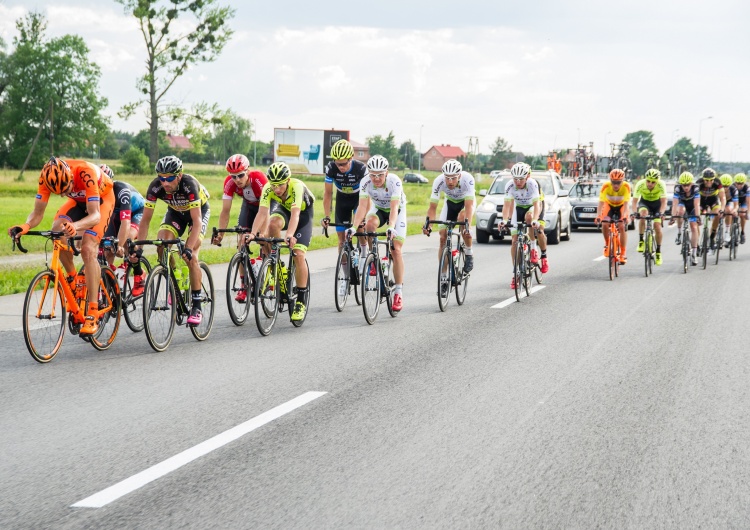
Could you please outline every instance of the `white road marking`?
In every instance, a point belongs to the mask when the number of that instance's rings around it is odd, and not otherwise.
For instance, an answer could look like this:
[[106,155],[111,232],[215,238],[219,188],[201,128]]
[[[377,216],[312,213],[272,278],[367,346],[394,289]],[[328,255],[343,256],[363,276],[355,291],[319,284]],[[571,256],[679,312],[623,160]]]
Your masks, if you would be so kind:
[[596,258],[593,259],[593,261],[601,261],[607,259],[607,257],[601,255]]
[[326,392],[314,392],[310,391],[255,417],[220,434],[118,483],[72,505],[72,507],[93,508],[100,508],[141,487],[195,460],[288,413],[326,394]]
[[[512,297],[490,307],[494,309],[498,309],[506,307],[517,301],[516,300],[515,296]],[[546,287],[546,285],[535,285],[530,291],[531,295],[532,294]],[[527,297],[525,291],[523,291],[522,294],[523,297]]]

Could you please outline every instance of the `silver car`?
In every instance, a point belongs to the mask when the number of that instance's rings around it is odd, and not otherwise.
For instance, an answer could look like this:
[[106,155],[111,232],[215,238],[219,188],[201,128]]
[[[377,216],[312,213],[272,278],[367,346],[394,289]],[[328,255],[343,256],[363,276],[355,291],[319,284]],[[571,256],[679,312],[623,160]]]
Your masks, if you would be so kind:
[[[563,240],[569,240],[571,233],[570,219],[571,207],[568,198],[568,190],[565,190],[558,172],[549,171],[532,171],[531,175],[539,184],[545,196],[544,219],[546,223],[545,231],[549,244],[556,244]],[[480,194],[483,198],[476,210],[476,238],[478,243],[488,243],[490,236],[497,240],[501,240],[505,237],[497,231],[497,220],[501,215],[505,197],[504,193],[506,185],[511,178],[508,170],[502,172],[496,177],[488,190],[481,190]]]

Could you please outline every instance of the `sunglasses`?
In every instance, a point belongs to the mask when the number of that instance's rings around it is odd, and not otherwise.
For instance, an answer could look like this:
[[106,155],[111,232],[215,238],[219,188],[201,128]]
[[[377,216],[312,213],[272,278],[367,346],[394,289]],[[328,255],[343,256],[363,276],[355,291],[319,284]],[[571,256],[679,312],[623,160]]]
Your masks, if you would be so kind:
[[526,177],[513,177],[513,180],[516,181],[522,181],[526,179]]
[[165,176],[160,174],[159,176],[159,180],[162,182],[173,182],[177,177],[177,175],[171,175]]
[[458,180],[459,176],[458,175],[450,176],[446,175],[445,178],[445,180],[453,181]]
[[349,160],[341,161],[334,161],[335,165],[339,167],[346,167],[349,163],[351,160],[350,158]]
[[232,174],[231,173],[231,178],[234,179],[241,179],[245,177],[247,173],[245,172],[240,172],[242,173]]

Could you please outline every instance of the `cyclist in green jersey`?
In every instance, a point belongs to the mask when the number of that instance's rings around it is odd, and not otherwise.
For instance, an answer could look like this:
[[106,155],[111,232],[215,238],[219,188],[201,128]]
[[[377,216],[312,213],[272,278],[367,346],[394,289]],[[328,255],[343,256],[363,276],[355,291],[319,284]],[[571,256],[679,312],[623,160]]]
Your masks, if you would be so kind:
[[[667,207],[667,201],[666,186],[660,178],[662,173],[657,169],[649,169],[646,173],[644,178],[636,183],[632,201],[632,209],[636,212],[633,217],[648,216],[660,216],[653,221],[656,241],[655,263],[657,266],[662,264],[661,244],[662,240],[662,219]],[[642,254],[645,248],[644,235],[646,220],[639,220],[639,240],[637,251]]]

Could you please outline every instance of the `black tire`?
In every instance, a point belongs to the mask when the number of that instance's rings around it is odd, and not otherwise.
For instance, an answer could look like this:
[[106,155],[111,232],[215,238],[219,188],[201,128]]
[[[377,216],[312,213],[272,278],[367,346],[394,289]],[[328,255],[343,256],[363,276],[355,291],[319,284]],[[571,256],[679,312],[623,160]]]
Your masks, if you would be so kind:
[[276,321],[280,306],[280,285],[277,277],[278,269],[270,257],[266,257],[261,264],[256,280],[255,295],[255,318],[257,327],[261,335],[265,336],[269,335]]
[[470,274],[464,274],[464,267],[466,255],[463,246],[459,249],[459,252],[455,267],[456,281],[455,291],[457,304],[460,306],[464,303],[466,296]]
[[521,302],[521,293],[523,278],[523,252],[521,242],[517,240],[517,246],[515,254],[514,277],[515,290],[515,295],[517,302]]
[[450,296],[451,284],[451,272],[450,261],[452,256],[448,246],[445,246],[440,256],[438,272],[438,288],[437,292],[439,307],[442,312],[446,310]]
[[615,252],[612,236],[610,232],[609,243],[608,241],[609,255],[608,261],[609,265],[609,276],[610,280],[614,280],[616,276],[616,272],[615,270],[618,259]]
[[120,291],[115,274],[110,268],[105,266],[101,270],[102,283],[100,284],[98,297],[100,311],[109,306],[109,310],[99,316],[98,323],[98,329],[97,333],[91,336],[89,341],[95,349],[102,351],[108,349],[114,341],[117,335],[119,329],[121,316],[121,296]]
[[651,250],[650,243],[650,233],[646,232],[644,236],[644,260],[645,276],[648,277],[650,272],[650,254]]
[[481,244],[485,244],[489,243],[489,238],[490,234],[486,231],[476,228],[476,238],[477,242]]
[[[122,310],[127,326],[134,332],[139,332],[144,329],[143,318],[143,301],[144,295],[133,296],[132,291],[134,283],[134,270],[133,265],[129,263],[126,269],[126,275],[124,279],[121,293],[122,303],[121,301]],[[151,269],[151,263],[142,255],[139,259],[143,273],[147,276]]]
[[691,250],[689,240],[689,232],[683,234],[682,250],[683,260],[683,265],[684,273],[688,273],[688,267],[690,258],[690,254]]
[[[57,354],[63,342],[67,318],[65,299],[61,284],[54,293],[55,275],[50,271],[42,271],[33,278],[26,292],[23,308],[23,329],[24,339],[28,350],[33,359],[40,363],[50,362]],[[62,277],[60,281],[67,281]]]
[[530,251],[527,247],[527,249],[524,253],[523,268],[522,272],[524,289],[527,297],[529,297],[531,293],[530,291],[531,287],[532,277],[532,265],[530,261]]
[[702,263],[702,268],[705,270],[707,266],[708,253],[709,243],[709,238],[708,231],[706,228],[703,233],[703,239],[701,243]]
[[383,280],[384,280],[387,289],[386,302],[388,310],[390,315],[395,318],[399,312],[393,310],[393,301],[395,294],[394,290],[395,288],[395,280],[393,262],[392,256],[388,263],[388,274],[384,276]]
[[[226,284],[226,288],[225,292],[228,311],[231,320],[237,326],[242,326],[246,322],[249,315],[251,303],[254,296],[254,290],[251,279],[251,275],[249,259],[245,261],[243,253],[238,252],[231,259],[227,269]],[[239,302],[235,299],[238,293],[244,289],[246,294],[246,299],[244,303]],[[241,272],[244,268],[244,278]]]
[[202,319],[200,324],[196,326],[189,326],[191,332],[196,339],[200,341],[206,340],[210,334],[214,318],[215,308],[215,294],[212,276],[208,266],[205,262],[200,262],[200,267],[202,272],[201,279],[201,303]]
[[[304,317],[300,320],[291,320],[291,318],[294,308],[290,306],[290,319],[292,323],[294,327],[301,327],[305,321],[309,312],[311,295],[311,291],[310,287],[311,283],[311,277],[307,260],[305,258],[305,266],[308,272],[307,291],[306,309]],[[292,267],[290,271],[290,279],[289,281],[290,291],[295,293],[294,299],[296,304],[299,295],[297,291],[296,280],[294,276],[295,268],[294,262],[292,263]]]
[[[374,324],[378,314],[381,297],[380,275],[378,271],[379,263],[378,265],[376,257],[373,253],[368,253],[365,260],[365,263],[361,279],[361,296],[363,312],[366,320],[370,325]],[[371,275],[371,269],[375,271]]]
[[350,258],[349,254],[343,246],[339,253],[335,272],[334,293],[335,307],[340,313],[344,309],[351,288],[350,263]]
[[158,352],[166,350],[172,339],[176,321],[176,307],[179,302],[176,297],[174,286],[165,267],[160,264],[154,267],[147,278],[144,291],[143,312],[144,331],[151,347]]
[[724,225],[723,220],[720,219],[719,226],[716,233],[715,246],[715,264],[718,265],[719,261],[720,252],[723,247],[724,242],[723,241],[724,237],[723,233],[724,229]]
[[547,237],[548,244],[556,245],[560,243],[561,237],[561,220],[560,216],[558,216],[555,229],[552,230]]

